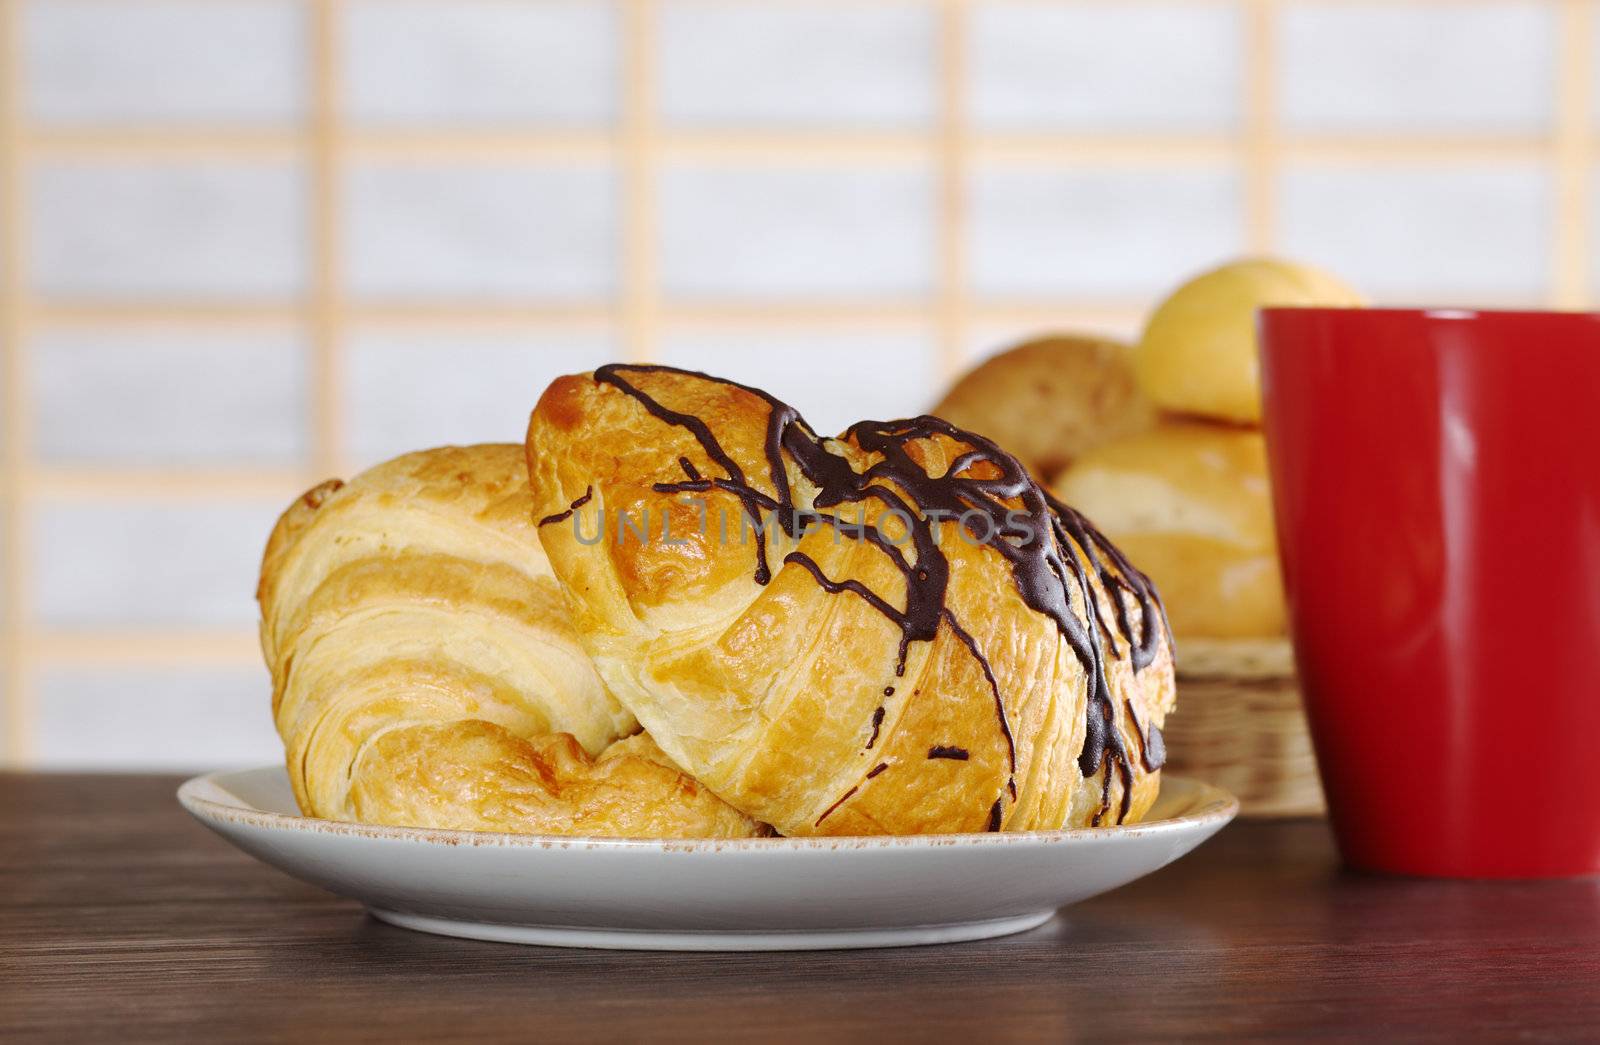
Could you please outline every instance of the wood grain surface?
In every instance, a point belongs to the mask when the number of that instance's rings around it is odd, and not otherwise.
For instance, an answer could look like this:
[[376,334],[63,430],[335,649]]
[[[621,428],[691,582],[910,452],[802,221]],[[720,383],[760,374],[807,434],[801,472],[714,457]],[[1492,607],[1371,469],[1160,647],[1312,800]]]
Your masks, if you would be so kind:
[[522,948],[413,934],[374,922],[357,906],[258,865],[190,821],[173,800],[176,777],[0,775],[0,1040],[598,1040],[811,1039],[1088,1040],[1301,1037],[1462,1041],[1472,1039],[1594,1040],[1600,1037],[1600,881],[1478,883],[1377,878],[1340,871],[1325,825],[1314,821],[1237,823],[1191,856],[1152,877],[1076,908],[1039,930],[1006,939],[928,948],[783,954],[669,954]]

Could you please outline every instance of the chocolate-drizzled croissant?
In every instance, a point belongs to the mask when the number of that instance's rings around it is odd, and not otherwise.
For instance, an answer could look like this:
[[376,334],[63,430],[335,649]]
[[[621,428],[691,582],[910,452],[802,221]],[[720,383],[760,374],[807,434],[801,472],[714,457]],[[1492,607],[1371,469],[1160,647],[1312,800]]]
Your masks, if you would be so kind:
[[614,365],[552,383],[531,417],[526,447],[540,536],[573,607],[577,629],[606,683],[675,761],[736,807],[790,835],[1045,829],[1136,821],[1155,799],[1163,754],[1159,728],[1173,701],[1170,639],[1152,586],[1080,516],[1041,491],[1015,460],[988,441],[933,417],[856,424],[839,439],[820,439],[795,411],[763,392],[709,376],[659,367]]
[[266,550],[259,589],[262,646],[274,681],[274,712],[296,798],[307,815],[392,825],[560,834],[727,837],[759,833],[754,824],[676,768],[645,736],[619,740],[637,727],[632,716],[607,692],[581,648],[534,531],[522,450],[513,444],[419,451],[381,465],[348,482],[325,482],[296,501],[279,520]]

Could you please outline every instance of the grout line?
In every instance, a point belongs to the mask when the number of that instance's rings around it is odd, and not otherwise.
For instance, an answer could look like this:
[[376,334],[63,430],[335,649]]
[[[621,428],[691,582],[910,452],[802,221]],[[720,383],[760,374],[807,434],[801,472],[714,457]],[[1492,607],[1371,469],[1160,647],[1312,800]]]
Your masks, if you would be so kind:
[[[105,127],[32,129],[24,134],[23,145],[35,152],[53,156],[109,158],[141,154],[149,157],[209,155],[258,159],[304,156],[310,147],[304,129],[256,131],[222,127]],[[421,128],[414,130],[340,130],[340,145],[347,150],[378,157],[394,154],[405,157],[441,155],[467,163],[503,158],[541,157],[604,158],[611,154],[615,138],[607,132],[568,132],[533,127],[517,130]],[[316,25],[328,0],[316,0],[311,25],[313,50],[323,30]],[[312,83],[331,69],[315,58],[311,71]],[[312,120],[316,119],[314,98]]]
[[938,9],[940,108],[934,141],[939,182],[937,319],[939,342],[939,373],[945,384],[964,368],[967,336],[967,244],[968,226],[967,169],[963,158],[966,145],[967,25],[963,0],[942,0]]
[[1260,133],[1261,142],[1272,154],[1293,159],[1380,165],[1424,163],[1446,163],[1462,160],[1511,160],[1541,158],[1549,148],[1552,140],[1549,135],[1456,135],[1428,137],[1413,134],[1325,135],[1279,134],[1272,125],[1276,117],[1271,97],[1261,101],[1265,129]]
[[20,302],[20,309],[32,326],[115,326],[119,328],[130,326],[159,327],[169,325],[210,324],[233,326],[299,327],[305,320],[305,307],[297,304],[229,304],[213,302],[192,302],[160,304],[109,301],[101,302],[56,302],[35,300]]
[[[856,161],[926,163],[929,136],[916,133],[733,129],[717,131],[670,131],[658,129],[646,111],[647,144],[653,156],[755,165],[809,165]],[[531,127],[521,131],[469,131],[364,132],[336,126],[336,143],[343,153],[363,158],[441,160],[465,166],[507,160],[590,163],[619,157],[627,161],[629,131],[563,132]],[[986,132],[963,126],[964,156],[1014,164],[1216,164],[1236,159],[1241,135],[1083,134],[1068,132]],[[22,148],[42,156],[113,158],[209,155],[258,159],[303,156],[315,147],[303,132],[238,133],[155,129],[30,132],[21,139]],[[1545,154],[1553,138],[1547,135],[1459,134],[1275,134],[1268,111],[1263,139],[1280,152],[1300,158],[1380,162],[1468,158],[1530,158]],[[1250,126],[1258,101],[1270,110],[1272,55],[1252,45],[1246,72],[1246,141],[1255,133]],[[1257,18],[1270,33],[1273,5],[1284,0],[1253,0],[1246,32],[1258,35]],[[1251,86],[1263,77],[1269,82],[1265,93]],[[957,6],[962,0],[939,0]]]
[[[1396,3],[1419,7],[1455,7],[1481,5],[1488,6],[1503,4],[1506,0],[1395,0]],[[1148,4],[1174,3],[1180,6],[1192,6],[1231,5],[1238,0],[1118,0],[1122,4],[1132,7]],[[976,6],[992,3],[1002,3],[1026,6],[1031,4],[1044,5],[1059,5],[1065,0],[969,0]],[[1270,0],[1280,6],[1323,6],[1339,0]],[[884,3],[907,2],[918,2],[918,0],[858,0],[858,2],[879,2]]]
[[617,133],[622,181],[621,274],[620,303],[622,348],[630,362],[648,362],[654,357],[658,323],[659,291],[656,259],[657,219],[655,185],[658,147],[653,109],[654,65],[654,0],[626,0],[622,30],[624,82],[623,108]]
[[138,498],[168,497],[243,498],[267,498],[287,502],[305,489],[304,471],[264,468],[191,469],[181,468],[120,468],[113,465],[85,467],[24,467],[19,473],[37,494],[55,499],[115,497]]
[[[927,299],[870,301],[818,299],[752,299],[743,301],[656,304],[653,308],[653,328],[676,329],[708,326],[791,326],[805,329],[849,325],[887,327],[928,326],[932,320]],[[369,327],[428,325],[465,328],[604,329],[623,324],[617,307],[608,305],[552,307],[454,303],[435,305],[345,305],[340,311],[341,325]],[[221,310],[208,307],[142,307],[85,305],[21,310],[38,326],[120,327],[205,322],[220,326],[293,325],[304,321],[305,307],[287,306]],[[1142,316],[1150,303],[1141,297],[1077,299],[1065,295],[1058,297],[996,297],[966,301],[962,307],[968,322],[994,323],[1060,320],[1074,318],[1110,322]],[[1490,295],[1468,288],[1441,294],[1473,298],[1485,307],[1528,308],[1537,303],[1516,295]]]
[[1232,136],[1082,136],[1069,133],[985,133],[969,128],[965,132],[965,152],[969,158],[1013,166],[1102,166],[1183,165],[1206,166],[1226,163],[1234,159],[1237,151],[1237,138]]
[[1593,51],[1593,11],[1589,0],[1560,0],[1557,35],[1560,47],[1556,81],[1556,125],[1550,160],[1555,172],[1556,195],[1552,210],[1553,230],[1551,305],[1558,308],[1583,308],[1588,302],[1591,144],[1589,103],[1594,72]]
[[731,163],[746,166],[811,166],[858,162],[922,165],[928,160],[929,140],[928,133],[853,132],[841,129],[832,131],[765,132],[732,130],[721,132],[656,132],[653,142],[660,153],[676,160]]
[[0,349],[3,353],[4,418],[0,418],[2,451],[0,463],[0,505],[4,526],[0,557],[4,588],[0,595],[0,672],[4,678],[3,712],[5,725],[0,762],[20,766],[31,762],[34,693],[28,628],[31,612],[28,602],[28,520],[24,506],[30,502],[25,472],[30,421],[27,363],[28,341],[24,302],[26,278],[26,173],[19,136],[21,86],[16,0],[0,0],[0,238]]
[[1247,63],[1243,82],[1245,122],[1242,143],[1242,158],[1245,198],[1245,244],[1248,251],[1257,254],[1269,253],[1274,246],[1276,218],[1276,108],[1274,103],[1276,88],[1276,13],[1273,0],[1250,0],[1246,9],[1246,47]]
[[369,130],[347,127],[341,130],[340,144],[350,153],[373,157],[391,155],[405,158],[438,156],[454,160],[535,159],[590,161],[610,159],[616,150],[615,134],[610,130],[570,131],[535,127],[495,129],[466,129]]
[[48,128],[19,131],[19,145],[33,154],[47,158],[116,160],[130,158],[147,159],[213,157],[259,160],[279,160],[303,155],[305,148],[303,135],[294,131],[266,131],[256,132],[194,128],[122,128],[109,126],[62,129]]
[[[925,300],[886,299],[880,302],[803,298],[734,300],[719,302],[657,304],[654,309],[657,326],[682,326],[771,322],[811,326],[858,322],[876,324],[927,323],[928,311]],[[423,324],[502,327],[512,325],[547,328],[608,326],[622,321],[618,308],[612,305],[528,306],[498,304],[443,303],[439,304],[345,305],[340,313],[347,324],[367,326]],[[201,322],[224,326],[294,325],[304,320],[303,306],[249,306],[238,308],[164,306],[150,307],[109,304],[38,307],[30,313],[40,325],[82,327],[180,324]],[[1066,296],[1050,298],[1001,298],[967,302],[966,309],[974,315],[993,319],[1029,314],[1085,312],[1118,314],[1144,307],[1142,299],[1076,299]]]
[[39,662],[75,666],[88,663],[182,665],[205,664],[258,664],[261,655],[258,635],[249,630],[217,632],[141,631],[124,632],[41,632],[34,640],[34,656]]
[[580,328],[611,327],[618,321],[618,309],[614,303],[535,305],[493,303],[473,304],[469,303],[411,304],[397,302],[392,304],[347,304],[342,311],[348,325],[374,326],[427,324],[478,327],[535,326],[549,328],[575,327]]
[[[119,302],[43,303],[26,309],[38,323],[50,325],[101,325],[214,323],[228,325],[296,325],[305,322],[309,306],[305,304],[198,303],[150,304]],[[401,302],[365,304],[340,302],[337,314],[353,322],[423,322],[496,323],[523,322],[554,325],[604,323],[615,319],[615,308],[610,303],[531,305],[497,302],[443,301],[436,303]]]
[[336,0],[313,0],[310,47],[313,70],[311,122],[307,129],[311,160],[312,197],[309,235],[313,251],[313,277],[307,309],[311,358],[310,374],[311,473],[308,482],[342,474],[341,379],[339,213],[337,32]]

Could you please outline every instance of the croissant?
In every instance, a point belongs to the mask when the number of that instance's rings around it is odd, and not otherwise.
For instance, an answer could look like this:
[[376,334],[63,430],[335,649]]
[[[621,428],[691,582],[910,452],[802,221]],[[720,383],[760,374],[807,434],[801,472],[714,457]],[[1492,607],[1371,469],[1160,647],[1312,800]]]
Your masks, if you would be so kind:
[[326,481],[295,501],[278,521],[265,552],[259,589],[262,648],[274,682],[273,711],[285,747],[288,775],[301,809],[313,817],[410,826],[568,834],[732,837],[762,830],[674,766],[647,737],[625,738],[637,722],[607,691],[580,646],[534,530],[522,448],[509,444],[425,450],[382,464],[347,483]]
[[1155,800],[1164,751],[1159,730],[1174,698],[1170,637],[1155,589],[1081,515],[1043,493],[1017,461],[988,440],[933,417],[856,424],[838,439],[820,438],[793,409],[758,389],[666,367],[614,365],[552,383],[530,418],[526,447],[540,538],[573,608],[575,625],[604,681],[671,759],[735,807],[789,835],[957,832],[1044,829],[1136,821]]

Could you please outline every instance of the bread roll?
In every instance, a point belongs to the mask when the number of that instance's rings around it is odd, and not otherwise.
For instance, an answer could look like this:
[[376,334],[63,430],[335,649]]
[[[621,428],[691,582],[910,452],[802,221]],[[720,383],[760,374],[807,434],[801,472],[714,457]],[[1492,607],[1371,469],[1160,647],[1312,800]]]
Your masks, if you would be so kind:
[[1170,419],[1151,431],[1103,446],[1083,456],[1056,479],[1055,493],[1090,516],[1159,585],[1174,633],[1181,638],[1244,638],[1282,635],[1285,629],[1285,612],[1277,559],[1263,437],[1258,430]]
[[512,444],[419,451],[380,465],[347,483],[325,482],[292,504],[275,527],[264,557],[259,590],[262,647],[274,682],[273,710],[297,803],[308,816],[391,825],[566,834],[728,837],[762,830],[677,769],[647,739],[619,740],[638,728],[635,719],[607,691],[580,646],[534,529],[522,448]]
[[[558,380],[544,393],[530,421],[527,448],[540,536],[574,609],[576,627],[607,685],[640,719],[670,758],[735,806],[787,835],[925,833],[1052,828],[1136,821],[1155,799],[1163,753],[1159,729],[1174,699],[1170,647],[1159,603],[1145,578],[1073,510],[1050,502],[1017,461],[987,440],[932,417],[855,426],[839,440],[819,438],[791,408],[757,389],[671,368],[616,365]],[[958,533],[962,511],[969,512],[970,537]],[[757,534],[746,522],[757,514],[768,528]]]
[[1155,420],[1154,408],[1134,380],[1131,349],[1127,345],[1105,338],[1076,335],[1059,335],[1032,340],[988,359],[962,377],[931,412],[959,426],[987,436],[1019,458],[1037,479],[1052,476],[1078,455],[1099,444],[1149,427]]
[[1163,409],[1239,423],[1259,423],[1261,416],[1259,364],[1257,352],[1256,311],[1265,306],[1360,306],[1363,302],[1355,292],[1336,278],[1308,267],[1270,259],[1250,259],[1226,265],[1188,281],[1163,302],[1150,317],[1133,357],[1137,376],[1145,393]]

